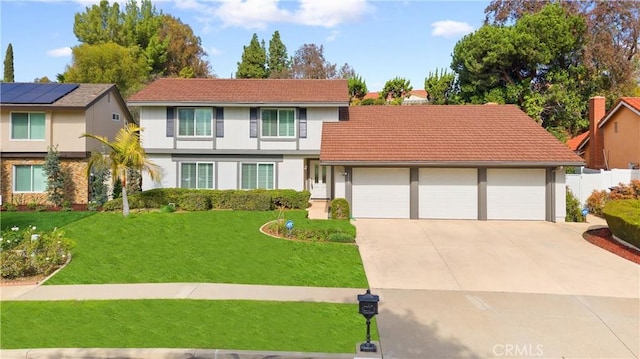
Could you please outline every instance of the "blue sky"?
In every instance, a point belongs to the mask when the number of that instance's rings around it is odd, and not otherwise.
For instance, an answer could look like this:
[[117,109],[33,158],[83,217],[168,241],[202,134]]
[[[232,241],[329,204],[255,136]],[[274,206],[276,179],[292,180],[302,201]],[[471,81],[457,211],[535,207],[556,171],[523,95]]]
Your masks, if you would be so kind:
[[[409,79],[414,89],[422,89],[428,73],[438,68],[449,68],[453,47],[461,37],[481,26],[488,1],[382,1],[360,0],[231,0],[223,1],[185,0],[169,1],[153,1],[158,9],[179,18],[191,27],[196,35],[200,37],[214,71],[218,77],[227,78],[234,74],[244,46],[248,44],[254,32],[268,44],[274,31],[278,30],[290,56],[305,43],[323,44],[325,59],[339,66],[347,62],[364,78],[370,91],[380,90],[386,81],[397,76]],[[8,44],[12,43],[14,55],[15,81],[30,82],[36,78],[46,76],[53,80],[71,61],[71,47],[79,45],[73,33],[74,15],[97,2],[88,0],[66,1],[45,0],[35,1],[0,0],[0,53],[3,59]]]

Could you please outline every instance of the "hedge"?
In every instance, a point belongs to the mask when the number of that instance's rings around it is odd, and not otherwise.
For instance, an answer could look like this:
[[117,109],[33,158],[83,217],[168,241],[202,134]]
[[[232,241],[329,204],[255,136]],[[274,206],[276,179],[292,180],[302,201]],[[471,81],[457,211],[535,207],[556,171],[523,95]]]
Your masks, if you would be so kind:
[[604,214],[608,225],[611,232],[619,238],[639,248],[640,248],[640,200],[615,200],[607,203],[604,208]]
[[[249,210],[264,211],[278,208],[295,209],[306,209],[310,198],[310,191],[282,190],[215,190],[172,188],[150,190],[134,194],[128,196],[130,209],[159,209],[172,202],[179,209],[190,211],[214,209]],[[122,199],[118,198],[107,202],[103,206],[103,210],[108,211],[122,210]]]

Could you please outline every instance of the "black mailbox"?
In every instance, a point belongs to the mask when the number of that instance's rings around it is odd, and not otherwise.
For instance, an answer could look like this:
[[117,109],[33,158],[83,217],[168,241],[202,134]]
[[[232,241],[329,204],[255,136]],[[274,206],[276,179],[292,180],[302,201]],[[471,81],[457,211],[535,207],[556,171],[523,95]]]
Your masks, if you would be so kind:
[[359,313],[365,317],[365,318],[370,319],[378,313],[378,308],[379,296],[371,294],[370,289],[367,289],[366,294],[359,294],[357,297],[359,304]]
[[359,303],[359,313],[366,318],[366,342],[360,345],[360,351],[365,352],[377,352],[377,348],[375,344],[371,343],[370,328],[370,321],[378,312],[378,308],[379,296],[371,294],[370,289],[367,289],[365,294],[361,294],[357,295],[357,299]]

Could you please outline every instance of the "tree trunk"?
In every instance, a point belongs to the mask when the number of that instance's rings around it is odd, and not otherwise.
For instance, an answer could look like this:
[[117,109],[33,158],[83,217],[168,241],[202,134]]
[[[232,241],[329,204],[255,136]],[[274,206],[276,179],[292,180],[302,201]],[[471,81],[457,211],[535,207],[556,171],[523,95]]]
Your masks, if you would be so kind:
[[123,212],[123,216],[128,216],[130,212],[127,194],[126,188],[127,187],[123,185],[122,188],[122,194]]

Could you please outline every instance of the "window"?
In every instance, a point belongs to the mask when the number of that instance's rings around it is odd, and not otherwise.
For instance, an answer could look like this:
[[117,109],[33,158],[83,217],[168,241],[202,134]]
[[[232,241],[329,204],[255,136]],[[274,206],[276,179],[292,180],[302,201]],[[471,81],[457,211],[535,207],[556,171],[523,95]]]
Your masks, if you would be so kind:
[[183,188],[212,189],[213,189],[213,163],[181,163],[181,180],[180,187]]
[[112,116],[112,120],[115,121],[120,121],[120,114],[116,113],[113,113]]
[[180,108],[178,111],[178,118],[179,136],[211,136],[212,132],[212,108]]
[[295,137],[295,111],[292,109],[262,109],[262,137]]
[[16,165],[14,168],[14,192],[45,192],[46,188],[46,176],[44,173],[42,165]]
[[274,163],[254,163],[252,164],[242,164],[241,185],[242,189],[274,189]]
[[44,140],[45,136],[45,113],[12,112],[11,115],[11,139],[28,140]]

